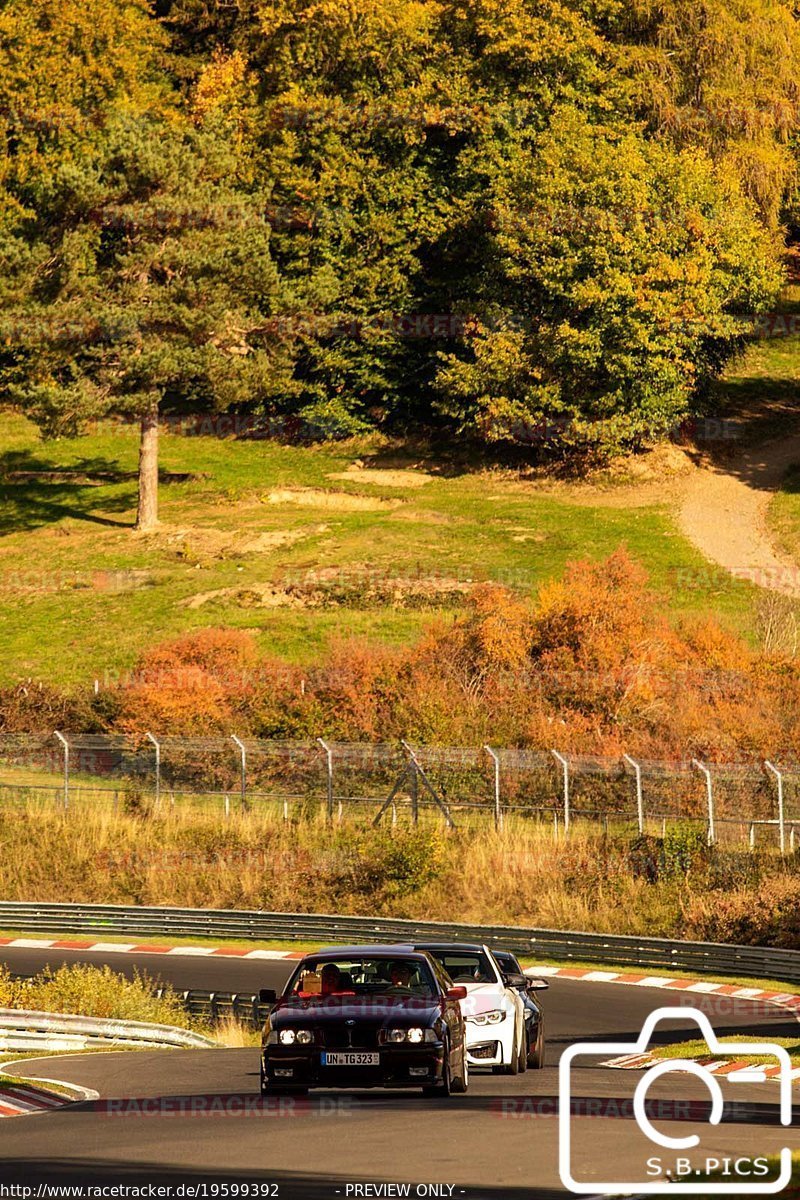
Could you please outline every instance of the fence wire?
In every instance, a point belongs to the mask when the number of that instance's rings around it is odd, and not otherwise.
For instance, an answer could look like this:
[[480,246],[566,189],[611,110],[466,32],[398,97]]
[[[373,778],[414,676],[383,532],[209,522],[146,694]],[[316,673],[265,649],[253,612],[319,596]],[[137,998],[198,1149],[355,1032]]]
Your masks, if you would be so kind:
[[225,809],[281,804],[285,818],[325,811],[332,818],[351,808],[372,808],[376,820],[408,811],[416,821],[420,811],[435,811],[451,824],[474,813],[493,817],[497,825],[508,815],[552,820],[556,827],[580,820],[631,824],[643,833],[656,832],[677,821],[694,822],[706,829],[710,840],[777,846],[786,851],[800,844],[800,764],[706,763],[694,759],[660,760],[580,755],[558,751],[495,747],[435,747],[412,743],[347,743],[314,738],[299,742],[233,736],[195,737],[78,733],[24,734],[0,734],[0,804],[37,799],[64,805],[100,803],[112,796],[114,806],[212,804]]

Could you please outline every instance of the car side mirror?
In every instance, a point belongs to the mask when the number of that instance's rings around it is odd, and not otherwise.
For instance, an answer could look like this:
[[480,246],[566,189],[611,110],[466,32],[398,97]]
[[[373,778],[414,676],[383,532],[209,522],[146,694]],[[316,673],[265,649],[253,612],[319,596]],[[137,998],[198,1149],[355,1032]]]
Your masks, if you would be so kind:
[[541,978],[526,978],[526,985],[529,991],[534,991],[545,990],[549,988],[549,983],[545,980]]
[[467,996],[467,988],[462,985],[455,985],[446,990],[446,998],[452,1000],[464,1000]]
[[262,988],[259,992],[259,1002],[262,1004],[274,1004],[277,999],[277,992],[273,989]]
[[522,974],[514,972],[504,974],[504,980],[507,986],[514,988],[524,988],[528,986],[529,982],[528,978]]

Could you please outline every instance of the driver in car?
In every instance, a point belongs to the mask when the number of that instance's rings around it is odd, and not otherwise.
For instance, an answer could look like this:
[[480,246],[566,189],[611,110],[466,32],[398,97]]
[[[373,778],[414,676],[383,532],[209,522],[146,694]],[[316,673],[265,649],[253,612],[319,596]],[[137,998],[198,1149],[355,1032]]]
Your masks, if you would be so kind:
[[410,964],[401,961],[392,963],[390,969],[390,978],[392,988],[410,990],[412,975],[413,973]]

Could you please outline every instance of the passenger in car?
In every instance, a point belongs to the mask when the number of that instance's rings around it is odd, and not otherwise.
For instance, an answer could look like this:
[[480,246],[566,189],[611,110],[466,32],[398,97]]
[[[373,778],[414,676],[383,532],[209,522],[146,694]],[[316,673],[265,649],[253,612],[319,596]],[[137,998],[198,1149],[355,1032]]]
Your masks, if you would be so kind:
[[341,973],[339,967],[334,963],[326,963],[321,972],[321,994],[324,996],[336,993],[342,991],[341,980]]

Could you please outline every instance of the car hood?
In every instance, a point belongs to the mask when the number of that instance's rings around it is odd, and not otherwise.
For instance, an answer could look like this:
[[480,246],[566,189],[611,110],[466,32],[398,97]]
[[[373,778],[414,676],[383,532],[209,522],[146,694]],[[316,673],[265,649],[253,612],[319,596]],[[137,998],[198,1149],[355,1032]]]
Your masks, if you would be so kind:
[[437,1002],[429,997],[330,996],[280,999],[271,1011],[270,1021],[277,1025],[304,1024],[311,1022],[316,1025],[347,1020],[379,1022],[399,1018],[402,1022],[414,1020],[421,1024],[433,1022],[439,1010]]
[[496,983],[466,983],[467,997],[460,1002],[463,1014],[468,1016],[504,1007],[510,1002],[504,986]]

